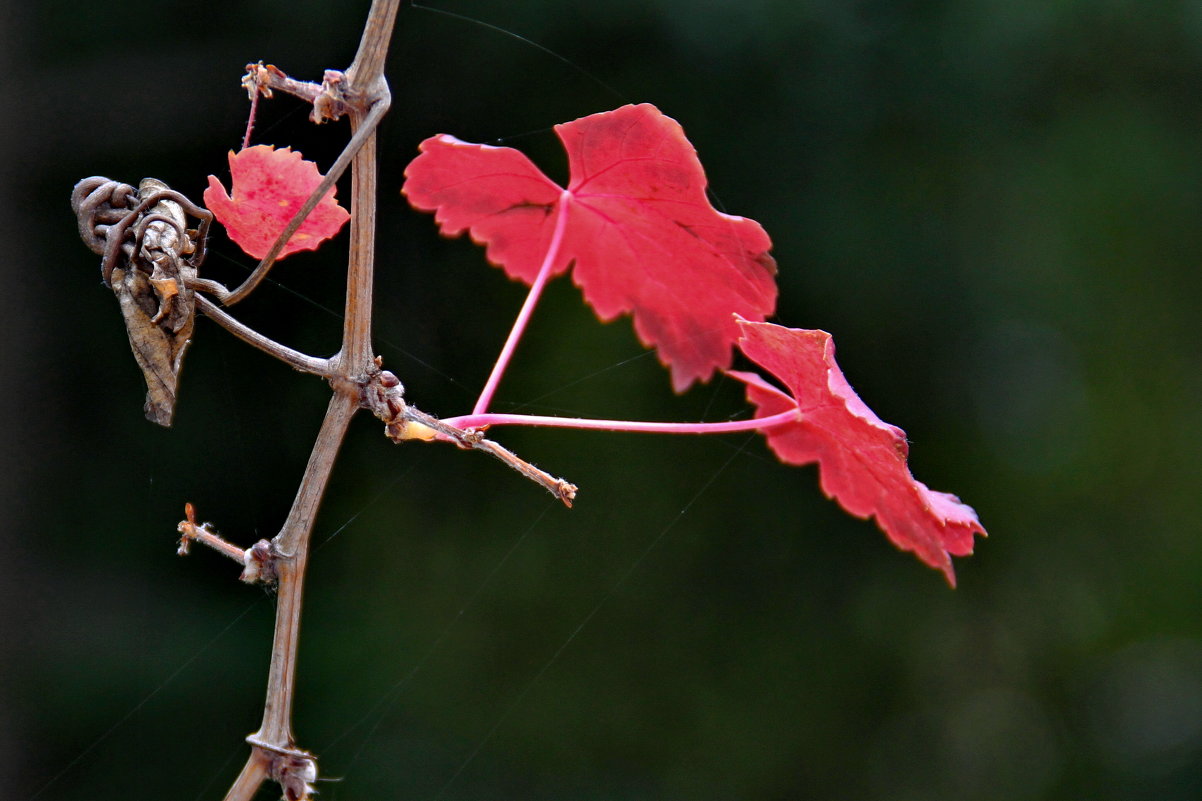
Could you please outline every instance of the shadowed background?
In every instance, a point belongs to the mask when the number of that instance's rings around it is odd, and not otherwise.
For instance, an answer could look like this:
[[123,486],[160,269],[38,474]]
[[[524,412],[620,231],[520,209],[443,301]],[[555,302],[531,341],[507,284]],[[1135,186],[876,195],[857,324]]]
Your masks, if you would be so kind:
[[[388,70],[395,104],[382,129],[376,347],[419,407],[444,416],[468,411],[524,295],[469,242],[440,240],[430,216],[409,211],[396,191],[421,139],[438,132],[521,148],[557,179],[567,168],[550,126],[628,102],[651,102],[681,122],[702,157],[719,207],[764,223],[780,266],[780,324],[832,331],[846,376],[871,408],[909,433],[915,476],[974,505],[992,536],[958,564],[959,590],[822,497],[813,470],[779,466],[757,437],[684,438],[504,429],[497,438],[582,489],[572,512],[487,457],[432,445],[391,446],[366,414],[353,425],[316,530],[300,654],[297,741],[320,756],[324,799],[1194,799],[1202,792],[1202,546],[1198,484],[1202,214],[1202,6],[1170,2],[726,2],[441,2],[438,7],[522,35],[563,58],[487,26],[409,6],[400,13]],[[220,798],[247,754],[241,739],[259,724],[273,601],[214,553],[173,554],[184,501],[242,545],[274,534],[287,512],[329,393],[321,383],[273,362],[201,319],[189,354],[174,429],[161,431],[142,418],[143,386],[96,258],[79,241],[67,197],[82,176],[157,177],[195,199],[241,139],[248,105],[238,83],[244,63],[264,59],[305,80],[350,63],[368,3],[250,2],[87,4],[49,0],[4,10],[3,303],[3,483],[0,487],[0,781],[13,799]],[[599,325],[566,280],[551,285],[494,408],[659,420],[718,420],[749,413],[736,387],[722,380],[679,397],[624,321]],[[320,356],[337,347],[345,235],[316,254],[290,257],[235,314],[270,336]],[[297,100],[263,102],[255,142],[291,145],[328,167],[347,135],[345,122],[313,129]],[[233,285],[253,264],[218,233],[204,274]]]

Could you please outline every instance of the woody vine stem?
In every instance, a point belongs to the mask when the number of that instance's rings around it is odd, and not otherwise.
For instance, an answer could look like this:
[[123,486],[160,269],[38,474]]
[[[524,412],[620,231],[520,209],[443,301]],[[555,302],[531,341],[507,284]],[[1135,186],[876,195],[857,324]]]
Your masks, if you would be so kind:
[[[376,127],[390,104],[390,94],[382,71],[398,7],[398,0],[373,0],[357,54],[338,92],[350,119],[352,139],[327,177],[331,186],[351,159],[352,183],[350,245],[342,343],[339,353],[329,360],[327,375],[334,391],[288,517],[271,544],[278,589],[276,619],[262,726],[248,738],[252,754],[225,797],[225,801],[249,801],[268,777],[278,781],[288,801],[307,798],[317,771],[313,756],[295,746],[291,724],[301,606],[311,534],[318,509],[349,422],[361,404],[362,380],[379,371],[373,360],[370,344],[377,178]],[[247,282],[250,290],[294,231],[285,230],[272,251]],[[319,200],[329,188],[322,185],[313,195]],[[309,208],[302,208],[295,222],[298,226]],[[223,299],[229,304],[243,297],[237,295]]]
[[[81,180],[71,198],[85,243],[102,256],[102,277],[118,296],[134,352],[148,382],[147,416],[158,424],[171,425],[179,369],[192,329],[192,315],[197,309],[242,340],[300,370],[325,378],[334,390],[290,512],[277,536],[242,550],[197,522],[192,505],[186,504],[186,519],[179,524],[181,555],[196,541],[244,564],[243,581],[275,584],[277,592],[276,620],[261,728],[247,738],[252,752],[224,801],[249,801],[268,778],[279,784],[287,801],[303,801],[311,796],[316,775],[316,757],[295,744],[291,724],[304,579],[314,521],[349,423],[358,410],[365,407],[385,422],[387,435],[395,441],[438,438],[463,448],[486,451],[541,485],[570,507],[577,487],[526,462],[472,428],[465,429],[432,417],[405,403],[401,383],[372,356],[371,327],[377,184],[376,128],[390,106],[390,93],[382,71],[400,0],[373,0],[356,57],[346,72],[327,70],[321,85],[294,80],[273,66],[250,65],[243,83],[254,98],[282,91],[313,103],[313,122],[349,117],[352,136],[338,159],[245,282],[233,290],[197,275],[212,214],[152,178],[143,181],[139,189],[102,178]],[[290,238],[349,167],[352,177],[348,273],[341,347],[334,356],[322,359],[295,351],[245,326],[221,308],[243,300],[259,285]],[[195,229],[186,228],[189,215],[201,221]]]
[[[313,100],[315,119],[348,115],[353,137],[323,183],[244,285],[230,293],[202,285],[228,306],[242,299],[257,285],[298,225],[350,164],[352,175],[350,246],[342,344],[338,353],[328,360],[314,359],[281,347],[245,328],[204,298],[197,298],[202,311],[243,339],[282,358],[296,368],[326,376],[334,390],[295,499],[281,530],[269,544],[256,546],[260,555],[265,551],[279,592],[263,719],[259,730],[247,738],[251,746],[250,757],[225,797],[227,801],[249,801],[268,777],[279,783],[288,801],[307,798],[317,771],[313,756],[295,745],[291,723],[294,695],[299,624],[310,539],[317,512],[350,420],[362,404],[364,383],[381,372],[373,359],[370,339],[377,179],[376,127],[390,105],[390,94],[382,72],[398,5],[397,0],[374,0],[357,54],[346,74],[328,72],[320,91],[262,68],[258,74],[260,84],[251,90],[268,93],[275,87]],[[204,527],[196,526],[189,507],[189,519],[180,525],[185,538],[198,538]],[[248,572],[251,568],[252,548],[245,557]]]

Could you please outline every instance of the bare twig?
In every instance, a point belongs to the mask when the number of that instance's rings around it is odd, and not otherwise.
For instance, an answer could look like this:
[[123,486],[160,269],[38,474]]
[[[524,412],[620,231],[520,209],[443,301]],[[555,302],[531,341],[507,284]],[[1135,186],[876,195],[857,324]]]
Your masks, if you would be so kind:
[[245,567],[239,579],[247,583],[262,583],[273,585],[277,577],[275,565],[277,554],[271,543],[266,540],[260,540],[249,548],[244,550],[227,541],[210,529],[210,523],[196,523],[194,506],[190,503],[185,503],[185,520],[178,524],[177,529],[181,535],[180,543],[177,553],[182,556],[188,554],[190,543],[196,541],[214,549]]
[[313,103],[321,91],[321,86],[315,83],[296,80],[274,65],[266,64],[259,62],[246,65],[247,74],[242,78],[242,83],[251,97],[260,96],[271,99],[274,91],[278,90]]
[[246,65],[247,72],[241,83],[248,90],[253,102],[260,96],[271,98],[274,91],[279,90],[309,102],[313,107],[309,120],[317,124],[338,119],[352,112],[357,105],[353,102],[348,102],[346,97],[349,87],[346,73],[336,70],[326,70],[321,84],[301,81],[292,78],[277,67],[260,63]]
[[207,546],[240,563],[244,563],[244,550],[228,542],[211,530],[209,522],[196,524],[195,511],[192,503],[185,503],[185,519],[178,524],[177,529],[181,536],[178,554],[182,556],[188,554],[190,543],[196,541]]
[[553,476],[531,464],[497,443],[486,439],[483,432],[484,428],[461,428],[419,410],[403,400],[404,390],[400,382],[391,372],[379,369],[380,361],[377,357],[374,372],[361,385],[360,404],[385,423],[385,436],[398,443],[416,439],[429,441],[435,439],[451,442],[463,449],[479,450],[490,454],[548,491],[570,508],[579,488],[566,480]]
[[493,456],[524,476],[538,484],[557,498],[567,507],[571,507],[578,491],[577,486],[561,478],[553,476],[519,457],[511,451],[497,443],[484,437],[482,429],[461,429],[450,425],[407,404],[403,413],[404,420],[418,423],[433,430],[462,448],[480,450]]
[[211,301],[200,295],[195,295],[197,307],[208,317],[243,341],[288,364],[297,370],[329,378],[334,375],[331,360],[310,356],[283,345],[242,324]]

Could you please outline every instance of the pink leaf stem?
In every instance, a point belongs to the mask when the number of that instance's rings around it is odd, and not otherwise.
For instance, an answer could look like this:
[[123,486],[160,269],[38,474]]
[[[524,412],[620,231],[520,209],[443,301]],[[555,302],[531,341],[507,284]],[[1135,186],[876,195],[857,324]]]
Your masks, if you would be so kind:
[[518,425],[632,432],[638,433],[693,434],[717,434],[765,429],[782,424],[795,422],[801,413],[795,408],[779,413],[754,419],[708,423],[673,423],[577,418],[533,415],[488,413],[477,413],[444,419],[445,424],[459,428],[479,427],[499,425]]
[[511,357],[521,337],[544,287],[550,276],[564,238],[571,200],[571,193],[565,189],[561,195],[555,227],[545,255],[535,279],[486,383],[473,409],[473,415],[483,415],[487,409]]

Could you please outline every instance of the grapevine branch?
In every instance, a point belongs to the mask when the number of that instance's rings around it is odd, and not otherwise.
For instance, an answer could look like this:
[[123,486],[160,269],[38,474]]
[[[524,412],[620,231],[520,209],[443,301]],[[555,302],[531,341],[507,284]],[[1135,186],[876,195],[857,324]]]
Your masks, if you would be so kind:
[[209,318],[243,341],[288,364],[299,371],[330,378],[335,375],[333,366],[330,359],[316,358],[287,347],[269,338],[241,323],[202,295],[196,297],[197,307]]
[[[102,278],[118,297],[132,347],[148,384],[147,417],[170,426],[181,364],[198,310],[238,338],[300,371],[325,378],[333,391],[292,506],[278,534],[244,549],[225,540],[186,505],[178,553],[186,555],[193,541],[215,549],[243,566],[242,581],[274,584],[278,599],[262,723],[247,739],[251,753],[225,801],[250,801],[268,778],[281,786],[285,801],[308,800],[317,774],[316,757],[295,744],[292,715],[304,579],[314,523],[350,420],[362,408],[374,413],[392,441],[439,441],[490,454],[571,506],[578,487],[533,465],[485,436],[491,426],[520,425],[647,433],[716,434],[760,429],[781,460],[798,465],[831,458],[840,466],[830,487],[825,472],[823,489],[859,517],[875,515],[891,538],[952,578],[950,556],[971,553],[974,534],[984,534],[972,510],[950,494],[932,492],[908,473],[904,432],[879,420],[852,391],[835,362],[830,334],[760,322],[776,303],[768,236],[755,221],[724,215],[679,193],[704,188],[704,175],[679,125],[650,105],[630,106],[556,127],[563,142],[590,142],[601,157],[584,159],[575,144],[568,150],[574,176],[586,160],[602,167],[562,190],[514,150],[476,146],[445,136],[429,138],[408,170],[405,192],[415,207],[436,211],[444,232],[507,243],[499,262],[532,286],[471,414],[440,419],[407,403],[401,383],[373,354],[371,339],[377,181],[376,131],[392,100],[382,71],[400,0],[373,0],[355,59],[346,71],[327,70],[320,84],[295,80],[273,65],[249,64],[242,82],[253,102],[281,90],[311,103],[314,123],[348,117],[352,135],[326,176],[306,182],[281,208],[298,208],[249,277],[233,290],[198,275],[213,214],[151,178],[136,188],[100,177],[81,180],[72,195],[82,238],[102,259]],[[636,258],[598,246],[597,259],[584,269],[576,256],[563,259],[604,319],[619,310],[656,321],[665,314],[685,321],[677,326],[647,326],[678,391],[728,365],[732,343],[789,387],[789,394],[753,373],[725,372],[745,384],[757,418],[708,423],[667,423],[490,413],[487,409],[562,252],[577,254],[590,231],[585,209],[611,226],[652,227],[632,239],[649,244]],[[350,235],[344,322],[339,350],[325,359],[277,343],[239,321],[224,309],[250,296],[318,205],[337,206],[329,196],[348,168],[351,172]],[[671,287],[698,277],[692,261],[709,265],[708,291],[688,294],[696,303],[670,305]],[[510,179],[484,198],[469,186],[473,172]],[[534,240],[556,214],[545,250],[509,246],[523,237]],[[666,198],[679,217],[639,215],[636,209]],[[639,146],[655,141],[657,159],[613,150],[612,142]],[[681,166],[668,183],[655,178],[654,163]],[[631,176],[648,183],[647,195],[626,195]],[[613,178],[605,162],[616,168],[651,173]],[[221,207],[207,191],[206,202],[228,226]],[[657,291],[630,294],[633,286],[650,284]],[[545,211],[501,217],[515,208]],[[731,310],[742,303],[751,320]],[[247,252],[263,253],[265,238]],[[711,242],[700,232],[721,231]],[[255,221],[256,232],[275,231]],[[725,326],[707,323],[725,315]]]
[[[354,62],[345,72],[328,70],[321,85],[293,80],[276,67],[249,64],[244,84],[254,93],[269,97],[276,89],[312,102],[314,122],[349,116],[352,136],[333,166],[297,212],[248,279],[233,291],[197,275],[212,214],[157,181],[147,179],[137,188],[99,177],[78,183],[71,199],[85,244],[102,256],[102,278],[118,295],[134,350],[149,386],[147,412],[152,420],[169,426],[175,402],[175,385],[197,310],[240,339],[300,371],[324,377],[334,390],[289,514],[277,536],[243,549],[225,540],[205,523],[198,524],[190,503],[179,526],[181,555],[195,542],[211,547],[243,565],[243,581],[271,583],[276,586],[278,602],[262,724],[247,740],[252,752],[226,796],[226,801],[249,801],[268,778],[281,786],[286,801],[308,800],[317,774],[315,756],[296,745],[292,729],[297,649],[305,572],[314,522],[350,419],[364,407],[386,422],[386,431],[396,442],[433,435],[464,448],[485,451],[537,482],[570,506],[577,487],[536,468],[476,430],[451,426],[405,403],[401,383],[372,356],[371,319],[377,187],[376,128],[390,106],[390,93],[382,71],[399,1],[374,0]],[[341,348],[330,358],[313,357],[285,346],[243,324],[223,309],[247,297],[261,282],[286,243],[349,167],[352,175],[349,258]],[[189,216],[200,220],[194,228],[187,227]]]
[[400,0],[373,0],[356,57],[340,83],[354,135],[328,174],[248,281],[222,300],[228,304],[244,298],[264,276],[279,250],[350,163],[352,172],[350,247],[342,347],[330,362],[333,393],[294,502],[283,527],[270,544],[277,556],[274,567],[278,582],[278,602],[263,720],[259,731],[247,738],[253,749],[248,760],[224,801],[249,801],[267,777],[279,783],[287,801],[308,799],[316,772],[315,757],[295,746],[291,723],[304,577],[313,525],[340,446],[352,417],[361,406],[356,381],[373,371],[370,336],[376,197],[376,127],[388,109],[390,94],[382,71]]

